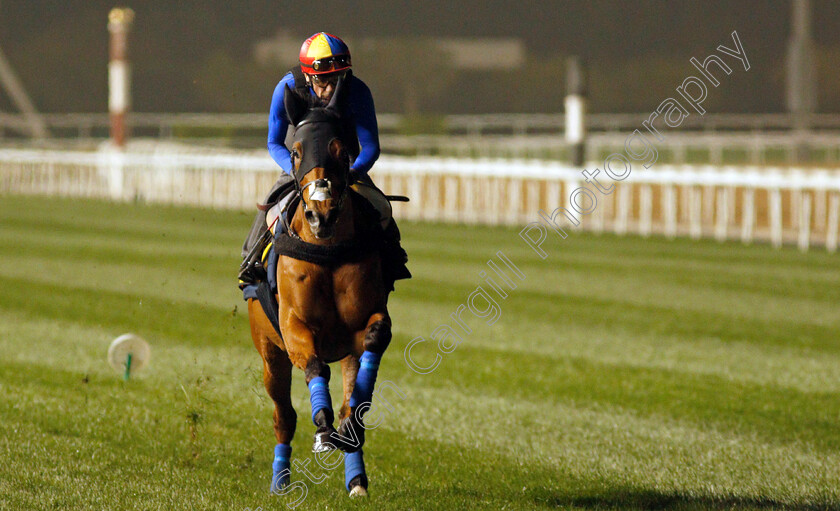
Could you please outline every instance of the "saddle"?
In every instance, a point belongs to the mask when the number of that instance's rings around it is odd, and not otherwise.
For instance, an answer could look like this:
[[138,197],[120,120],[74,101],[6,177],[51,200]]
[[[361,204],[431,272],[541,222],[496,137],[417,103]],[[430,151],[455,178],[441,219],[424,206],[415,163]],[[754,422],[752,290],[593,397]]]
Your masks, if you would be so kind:
[[[361,200],[353,201],[361,210],[364,228],[353,240],[330,246],[323,246],[307,243],[290,234],[289,226],[300,199],[298,194],[288,193],[272,204],[257,207],[266,208],[266,237],[272,240],[265,246],[260,259],[261,267],[264,271],[264,277],[254,284],[245,285],[242,289],[244,300],[257,299],[278,334],[282,337],[278,320],[278,312],[276,271],[279,254],[325,266],[334,266],[359,259],[375,251],[380,252],[384,285],[387,291],[393,291],[395,280],[408,279],[412,276],[406,265],[408,260],[407,254],[401,246],[399,230],[391,215],[389,198],[371,184],[357,183],[348,191]],[[362,193],[372,196],[375,200],[369,200]],[[358,186],[364,192],[357,191]],[[386,203],[387,209],[382,208]]]
[[[259,280],[269,284],[271,292],[277,293],[276,265],[279,254],[325,266],[333,266],[357,260],[378,249],[382,259],[383,278],[387,291],[394,291],[394,281],[411,278],[411,274],[406,265],[408,258],[400,243],[401,238],[398,227],[393,219],[390,200],[405,200],[404,198],[387,196],[371,183],[362,181],[352,184],[349,192],[356,196],[354,203],[360,208],[364,227],[357,237],[350,241],[326,247],[307,243],[289,234],[289,227],[300,200],[299,195],[292,192],[291,188],[282,187],[275,191],[259,209],[266,212],[265,243],[258,243],[262,251],[259,258],[262,276]],[[256,298],[256,284],[243,286],[244,299]]]

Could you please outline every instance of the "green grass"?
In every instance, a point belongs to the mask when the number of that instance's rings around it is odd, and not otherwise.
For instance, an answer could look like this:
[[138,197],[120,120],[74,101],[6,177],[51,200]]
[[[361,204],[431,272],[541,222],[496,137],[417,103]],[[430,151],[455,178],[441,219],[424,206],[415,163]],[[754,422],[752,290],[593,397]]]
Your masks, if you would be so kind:
[[[372,492],[368,502],[349,501],[343,488],[343,470],[321,471],[309,452],[313,431],[302,371],[294,372],[293,398],[299,417],[293,457],[311,461],[312,474],[327,476],[323,484],[308,483],[308,496],[298,509],[840,509],[840,260],[837,255],[734,244],[573,234],[566,240],[548,239],[544,261],[522,242],[514,229],[403,223],[402,229],[415,279],[398,283],[390,304],[395,337],[381,367],[379,381],[391,381],[403,391],[405,400],[390,394],[393,407],[369,435],[365,451]],[[273,446],[272,406],[261,384],[261,362],[250,340],[245,308],[234,282],[240,243],[251,222],[252,214],[75,200],[35,200],[0,195],[0,509],[286,509],[287,499],[267,495]],[[499,305],[501,318],[492,326],[466,312],[463,317],[472,330],[430,375],[414,374],[404,360],[404,348],[415,336],[430,336],[480,284],[485,262],[501,249],[526,275]],[[150,366],[126,383],[104,361],[110,340],[127,331],[139,334],[153,345]],[[413,357],[426,366],[435,358],[434,342],[418,344]],[[333,384],[334,402],[339,394],[337,377]]]

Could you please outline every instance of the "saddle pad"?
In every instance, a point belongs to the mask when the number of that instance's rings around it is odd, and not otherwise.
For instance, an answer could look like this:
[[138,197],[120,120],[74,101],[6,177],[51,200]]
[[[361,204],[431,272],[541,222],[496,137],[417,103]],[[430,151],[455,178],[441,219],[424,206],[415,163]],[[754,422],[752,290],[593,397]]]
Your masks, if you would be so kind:
[[[263,258],[262,262],[267,274],[268,283],[272,292],[276,293],[277,291],[276,271],[278,258],[273,249],[273,245],[270,244],[267,255]],[[249,299],[258,299],[257,290],[259,284],[249,284],[242,288],[243,294],[243,298],[246,302]]]

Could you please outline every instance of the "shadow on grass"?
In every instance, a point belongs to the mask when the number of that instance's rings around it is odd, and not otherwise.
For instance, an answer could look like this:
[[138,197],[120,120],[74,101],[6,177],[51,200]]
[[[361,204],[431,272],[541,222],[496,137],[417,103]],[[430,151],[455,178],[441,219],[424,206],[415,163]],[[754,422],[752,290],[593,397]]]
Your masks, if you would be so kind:
[[569,507],[589,509],[642,510],[661,510],[760,510],[779,509],[795,511],[817,511],[840,510],[840,501],[816,501],[783,502],[769,498],[752,497],[735,495],[716,496],[704,495],[689,495],[677,492],[664,492],[642,489],[617,489],[588,495],[562,495],[534,492],[531,496],[535,502],[542,506],[557,507]]

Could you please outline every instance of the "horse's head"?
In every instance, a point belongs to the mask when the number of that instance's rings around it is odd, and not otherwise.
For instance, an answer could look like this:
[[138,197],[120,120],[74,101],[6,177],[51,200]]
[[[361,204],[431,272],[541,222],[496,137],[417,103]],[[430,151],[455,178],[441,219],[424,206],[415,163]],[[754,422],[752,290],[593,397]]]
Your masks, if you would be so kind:
[[305,219],[309,225],[312,234],[319,239],[330,239],[335,233],[335,225],[347,192],[349,176],[349,157],[342,141],[342,128],[336,102],[340,92],[341,79],[330,102],[326,107],[315,106],[289,89],[286,90],[284,104],[288,118],[294,127],[293,133],[287,143],[291,148],[293,172],[301,197]]

